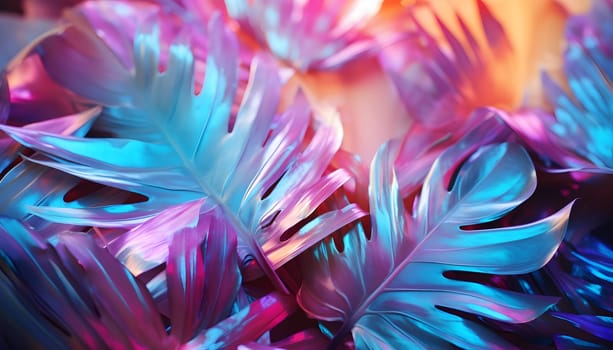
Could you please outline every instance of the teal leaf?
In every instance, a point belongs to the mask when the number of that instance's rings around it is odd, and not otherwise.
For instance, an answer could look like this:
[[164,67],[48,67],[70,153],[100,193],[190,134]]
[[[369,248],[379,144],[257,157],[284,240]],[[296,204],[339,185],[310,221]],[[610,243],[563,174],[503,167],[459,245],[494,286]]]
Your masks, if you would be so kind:
[[450,343],[466,349],[499,349],[511,346],[484,326],[446,311],[451,309],[503,322],[522,323],[536,318],[556,302],[557,298],[517,293],[472,282],[449,278],[445,272],[454,271],[505,275],[526,273],[541,268],[552,256],[564,237],[571,205],[542,220],[520,226],[467,230],[465,226],[491,222],[501,217],[530,197],[536,185],[535,169],[527,153],[519,145],[503,143],[479,148],[461,167],[455,181],[450,180],[461,159],[456,159],[452,148],[437,159],[426,179],[412,216],[408,215],[400,198],[393,165],[395,143],[381,147],[371,167],[370,202],[372,230],[369,240],[360,226],[343,236],[341,252],[333,240],[327,240],[314,248],[306,258],[305,280],[298,294],[298,302],[309,315],[320,320],[342,322],[332,342],[338,344],[350,331],[358,349],[385,349],[408,348],[415,349],[448,348]]
[[[134,70],[131,77],[134,88],[124,105],[106,106],[96,125],[115,132],[113,138],[66,137],[52,133],[4,126],[3,130],[24,145],[47,155],[50,159],[33,161],[94,182],[143,195],[149,199],[145,202],[94,207],[69,208],[63,207],[34,207],[31,212],[51,221],[106,227],[139,224],[168,207],[203,198],[220,208],[237,233],[240,244],[244,244],[270,276],[274,275],[272,271],[322,239],[335,229],[364,215],[357,206],[352,205],[316,218],[287,240],[281,241],[282,234],[311,215],[322,202],[351,178],[344,169],[326,173],[330,160],[340,146],[342,135],[340,123],[336,118],[322,116],[309,143],[305,144],[305,135],[311,123],[310,110],[305,98],[301,96],[283,113],[277,113],[281,83],[276,66],[265,57],[258,57],[252,62],[251,76],[237,114],[233,115],[232,110],[238,83],[238,49],[236,40],[224,26],[219,17],[210,21],[210,43],[204,84],[200,93],[195,95],[193,55],[181,36],[170,46],[168,62],[164,72],[159,69],[160,46],[157,27],[146,29],[136,35],[134,47]],[[50,61],[45,68],[67,70],[67,66],[55,67]],[[78,93],[83,89],[77,83],[68,87]],[[84,40],[99,40],[85,35]]]

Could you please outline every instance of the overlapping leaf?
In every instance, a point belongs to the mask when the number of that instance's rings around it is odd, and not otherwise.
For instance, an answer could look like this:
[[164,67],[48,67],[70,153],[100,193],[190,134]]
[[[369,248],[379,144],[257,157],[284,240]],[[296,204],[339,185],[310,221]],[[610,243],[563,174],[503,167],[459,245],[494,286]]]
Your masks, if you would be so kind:
[[[31,216],[29,207],[39,205],[53,205],[72,206],[63,199],[67,193],[79,183],[79,179],[73,176],[68,176],[56,170],[39,165],[26,162],[19,162],[13,166],[11,163],[17,162],[24,151],[23,147],[8,137],[0,138],[0,172],[4,173],[0,181],[0,196],[5,199],[0,205],[0,215],[21,219],[25,219]],[[55,132],[59,135],[70,135],[81,136],[85,135],[100,112],[100,108],[92,108],[81,113],[26,125],[24,129],[35,131]]]
[[[265,58],[255,59],[249,86],[235,119],[231,112],[237,81],[237,45],[218,17],[211,22],[210,53],[206,68],[205,82],[200,95],[193,95],[193,56],[180,39],[171,46],[167,69],[160,74],[158,64],[159,46],[155,27],[136,36],[134,51],[134,71],[131,77],[134,88],[126,98],[126,105],[106,107],[98,122],[100,128],[113,131],[115,138],[76,138],[18,128],[2,127],[5,131],[25,145],[49,155],[51,160],[37,162],[89,180],[147,196],[148,202],[81,209],[36,207],[31,211],[49,220],[100,226],[130,225],[141,222],[166,207],[205,197],[210,202],[218,205],[243,242],[270,276],[266,255],[274,267],[278,267],[332,231],[363,214],[354,205],[316,218],[290,239],[280,242],[281,234],[311,214],[320,203],[350,178],[342,169],[325,175],[329,161],[340,145],[340,127],[333,119],[315,126],[316,131],[309,144],[303,147],[304,136],[310,122],[310,113],[305,100],[300,98],[284,113],[276,114],[280,85],[276,70]],[[68,86],[78,93],[82,88],[78,85]],[[55,67],[66,71],[69,67]]]
[[450,130],[443,129],[437,130],[430,130],[419,124],[414,124],[404,137],[400,146],[395,164],[395,168],[398,179],[398,184],[401,193],[405,198],[420,188],[433,163],[445,150],[454,145],[454,149],[460,159],[472,153],[481,146],[496,142],[504,142],[509,136],[510,130],[499,116],[506,113],[492,109],[482,108],[474,111],[464,126],[458,129]]
[[280,59],[287,61],[299,70],[320,69],[333,68],[354,58],[358,55],[381,46],[376,40],[363,32],[364,27],[378,12],[382,4],[382,0],[343,0],[334,2],[320,1],[299,1],[259,0],[255,1],[241,0],[225,0],[228,13],[232,18],[238,21],[242,28],[252,35]]
[[[0,316],[2,340],[7,345],[18,348],[73,349],[163,349],[200,347],[203,341],[217,349],[231,349],[242,343],[252,342],[293,312],[296,306],[292,297],[273,293],[256,301],[228,318],[240,283],[236,253],[236,242],[231,231],[217,231],[225,222],[212,211],[198,218],[198,210],[192,210],[192,226],[185,226],[173,237],[169,249],[166,277],[169,296],[169,334],[165,328],[160,309],[143,283],[131,273],[105,249],[97,246],[91,236],[81,233],[57,233],[48,243],[16,220],[0,218],[0,292],[4,301]],[[201,200],[189,205],[200,208]],[[251,330],[247,333],[236,324]]]
[[[508,88],[508,74],[504,74],[505,83],[501,83],[501,69],[512,62],[513,52],[504,29],[482,0],[476,0],[479,22],[478,33],[466,23],[466,19],[458,14],[452,15],[450,21],[456,20],[459,31],[452,31],[450,22],[442,20],[433,4],[426,5],[427,10],[441,35],[440,41],[430,28],[426,28],[415,14],[422,8],[418,7],[411,13],[415,34],[413,38],[393,46],[384,52],[382,61],[395,85],[406,108],[411,116],[430,128],[441,128],[452,129],[461,125],[474,109],[485,106],[500,107],[509,105],[509,99],[514,98],[504,94]],[[451,7],[448,1],[439,3]]]
[[157,277],[151,280],[147,285],[156,299],[167,301],[172,328],[171,334],[182,341],[187,341],[202,329],[211,327],[228,316],[238,292],[241,279],[236,248],[236,236],[229,222],[213,208],[206,208],[204,214],[199,214],[204,204],[202,200],[180,205],[166,210],[145,223],[109,242],[108,248],[133,274],[138,275],[158,267],[165,263],[166,269]]
[[525,295],[448,277],[445,272],[455,271],[497,274],[520,274],[538,269],[548,261],[559,245],[565,232],[570,206],[545,219],[520,226],[464,231],[463,226],[490,222],[504,215],[529,197],[537,184],[531,159],[522,148],[511,143],[480,148],[460,169],[450,191],[447,190],[452,173],[460,160],[450,157],[454,152],[446,152],[435,163],[425,182],[413,216],[407,217],[398,190],[392,166],[393,153],[388,145],[381,149],[371,167],[371,183],[370,188],[372,232],[369,240],[360,227],[344,237],[341,252],[332,241],[324,242],[312,251],[304,283],[298,295],[300,305],[312,316],[321,320],[343,322],[333,341],[338,343],[348,332],[352,333],[357,347],[366,349],[397,348],[447,348],[451,344],[470,349],[506,348],[510,345],[483,326],[446,311],[451,309],[474,314],[500,321],[519,323],[533,320],[555,302],[556,298]]
[[[58,237],[52,247],[38,239],[37,235],[15,221],[2,218],[0,230],[2,249],[2,279],[6,300],[1,318],[3,324],[12,323],[8,330],[15,330],[2,335],[11,345],[20,348],[84,348],[99,349],[106,348],[131,349],[145,346],[152,349],[161,349],[170,345],[160,317],[145,287],[140,283],[116,260],[107,252],[96,246],[91,239],[81,234],[69,234]],[[133,322],[135,316],[148,322]],[[19,309],[19,313],[10,314],[6,312]]]
[[[598,314],[604,311],[613,312],[613,267],[612,250],[601,241],[592,237],[587,237],[575,248],[570,243],[566,243],[559,251],[559,256],[548,265],[546,270],[558,288],[567,298],[576,313],[585,314]],[[563,268],[571,265],[570,269]]]
[[[565,55],[565,70],[571,95],[566,92],[547,75],[543,76],[544,89],[553,108],[553,115],[537,111],[523,112],[518,118],[510,117],[508,122],[526,141],[534,150],[545,158],[556,163],[551,168],[561,167],[567,170],[579,169],[594,172],[612,173],[613,164],[613,122],[610,117],[613,113],[613,91],[611,79],[613,78],[613,59],[606,32],[594,28],[603,24],[575,19],[569,26],[567,38],[569,42]],[[613,19],[613,6],[605,2],[599,2],[595,9],[604,9],[599,11],[598,18],[606,18]]]

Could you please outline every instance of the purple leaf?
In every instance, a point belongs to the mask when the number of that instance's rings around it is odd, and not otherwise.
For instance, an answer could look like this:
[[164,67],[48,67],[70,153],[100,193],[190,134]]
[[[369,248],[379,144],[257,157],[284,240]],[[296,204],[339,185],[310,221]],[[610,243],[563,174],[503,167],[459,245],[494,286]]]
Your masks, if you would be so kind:
[[236,249],[236,238],[231,226],[213,211],[212,211],[201,216],[197,225],[192,228],[187,227],[181,229],[175,234],[169,247],[169,256],[166,269],[166,278],[168,286],[170,317],[172,326],[171,335],[177,337],[181,342],[185,342],[193,337],[200,329],[211,327],[228,316],[239,289],[241,280]]
[[611,332],[613,325],[613,317],[585,315],[580,315],[565,313],[552,313],[556,317],[571,322],[574,326],[602,339],[613,342],[613,335]]
[[[43,328],[40,333],[30,333],[33,342],[39,342],[43,348],[64,342],[63,348],[102,348],[131,349],[141,347],[160,349],[170,346],[172,342],[167,336],[158,313],[146,289],[116,260],[105,250],[97,246],[90,237],[80,233],[62,233],[53,238],[51,246],[39,239],[36,234],[14,220],[0,219],[3,282],[10,281],[14,289],[9,292],[12,307],[29,308],[29,313],[15,315],[21,327],[36,327]],[[20,344],[25,342],[14,334],[5,334],[11,343]],[[33,318],[37,321],[31,326],[22,324],[24,319]],[[148,322],[134,322],[134,317]],[[49,339],[49,334],[55,334],[55,339]],[[3,324],[7,315],[3,314]]]
[[242,29],[247,31],[281,60],[287,61],[299,70],[322,69],[334,68],[360,55],[381,47],[383,43],[396,40],[397,35],[380,30],[378,39],[371,38],[364,29],[380,10],[382,0],[363,1],[359,0],[344,0],[335,2],[317,1],[302,1],[290,0],[286,1],[270,0],[259,1],[237,0],[225,0],[228,15],[240,24]]
[[181,348],[185,350],[196,349],[235,349],[241,344],[252,342],[256,340],[265,332],[269,330],[295,311],[297,306],[293,297],[274,292],[259,299],[258,299],[246,308],[240,311],[229,318],[221,322],[214,327],[207,330]]
[[[480,107],[506,105],[506,97],[492,90],[493,86],[498,86],[494,64],[501,65],[511,62],[512,50],[506,34],[500,24],[482,0],[476,1],[482,31],[487,40],[488,46],[479,44],[477,39],[479,35],[470,31],[463,18],[459,15],[454,16],[462,33],[453,33],[450,29],[450,24],[440,19],[432,5],[426,5],[445,40],[439,40],[424,27],[411,11],[408,19],[414,26],[412,37],[385,50],[381,58],[382,62],[399,93],[401,99],[410,115],[426,127],[431,129],[444,128],[450,130],[462,125],[473,110]],[[422,8],[415,5],[416,10]]]
[[568,336],[555,336],[554,338],[556,349],[561,350],[603,350],[611,348],[606,344],[599,344],[591,342]]

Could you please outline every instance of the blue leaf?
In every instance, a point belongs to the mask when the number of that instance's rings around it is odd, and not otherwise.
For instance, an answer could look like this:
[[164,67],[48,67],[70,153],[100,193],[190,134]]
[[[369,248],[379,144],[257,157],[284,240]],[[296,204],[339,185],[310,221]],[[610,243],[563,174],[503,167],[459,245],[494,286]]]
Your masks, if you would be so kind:
[[527,273],[540,268],[551,258],[561,241],[565,232],[571,205],[540,221],[518,226],[472,230],[462,229],[468,225],[490,222],[518,206],[533,193],[536,183],[535,172],[530,158],[522,148],[514,144],[502,144],[481,148],[462,165],[451,190],[447,190],[451,174],[461,160],[455,158],[453,148],[438,158],[425,181],[412,218],[408,216],[399,195],[393,169],[394,145],[386,145],[378,153],[371,167],[370,203],[372,226],[371,236],[368,240],[360,226],[343,237],[343,251],[339,251],[333,241],[326,241],[312,251],[305,274],[305,281],[298,295],[299,302],[308,314],[321,320],[343,322],[334,342],[339,342],[350,330],[358,348],[372,349],[405,347],[416,348],[446,347],[447,342],[469,349],[507,348],[509,344],[483,326],[448,312],[444,308],[470,313],[499,321],[517,323],[532,321],[556,302],[557,298],[525,295],[471,282],[448,278],[445,273],[449,271],[460,271],[506,275]]
[[[276,67],[264,57],[256,58],[252,64],[251,76],[237,115],[231,113],[237,89],[238,51],[236,40],[217,17],[210,22],[210,42],[204,85],[200,94],[194,95],[194,80],[193,55],[181,36],[170,47],[168,63],[164,72],[159,71],[160,46],[157,27],[153,25],[136,36],[134,47],[134,71],[131,80],[134,86],[124,105],[107,105],[96,126],[113,132],[115,138],[89,138],[61,136],[53,133],[3,126],[3,130],[21,143],[52,157],[49,161],[34,160],[40,164],[52,167],[91,181],[144,195],[149,199],[145,202],[87,208],[43,207],[31,208],[32,213],[52,221],[99,226],[133,225],[144,221],[167,207],[203,198],[219,207],[238,235],[241,244],[245,245],[271,278],[275,279],[273,270],[320,240],[337,228],[364,215],[354,204],[311,221],[311,227],[281,242],[281,234],[311,215],[324,200],[351,178],[343,169],[324,175],[331,158],[341,145],[341,123],[335,118],[324,118],[306,147],[302,146],[310,121],[310,112],[306,100],[301,96],[283,113],[277,114],[281,85]],[[88,90],[76,83],[70,88],[77,92]],[[48,61],[47,69],[55,69]]]

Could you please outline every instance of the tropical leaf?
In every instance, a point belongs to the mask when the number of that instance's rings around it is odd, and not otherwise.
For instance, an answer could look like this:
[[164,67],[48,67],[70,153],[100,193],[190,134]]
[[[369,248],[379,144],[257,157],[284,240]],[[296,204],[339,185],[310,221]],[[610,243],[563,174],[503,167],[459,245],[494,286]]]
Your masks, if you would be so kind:
[[[36,344],[35,348],[87,348],[96,349],[107,348],[130,349],[144,346],[153,349],[164,348],[168,341],[162,322],[146,289],[116,260],[107,252],[96,246],[89,237],[77,233],[58,236],[52,245],[40,240],[37,235],[16,221],[2,218],[0,224],[3,286],[9,289],[10,302],[2,310],[23,309],[19,314],[2,313],[2,323],[15,322],[13,328],[20,332],[3,334],[10,344],[22,348],[27,344]],[[31,333],[24,337],[19,336],[34,326],[27,325],[33,318],[40,331]],[[148,322],[133,322],[135,316]]]
[[[132,225],[143,221],[166,207],[206,197],[208,202],[219,206],[237,233],[242,244],[246,244],[268,275],[272,276],[271,268],[278,267],[333,231],[363,215],[355,205],[315,218],[289,240],[281,241],[281,234],[309,216],[321,202],[351,178],[344,170],[325,174],[329,161],[340,146],[341,138],[340,126],[335,118],[323,119],[308,145],[303,148],[302,143],[310,121],[310,114],[305,100],[301,98],[284,113],[276,115],[280,85],[275,68],[264,58],[254,60],[250,83],[237,116],[233,119],[230,112],[236,86],[237,50],[236,43],[218,18],[211,21],[211,42],[205,82],[200,94],[194,96],[192,54],[180,40],[171,46],[168,68],[161,74],[158,70],[158,40],[155,28],[137,35],[134,51],[135,70],[132,78],[135,89],[128,97],[129,106],[107,107],[96,125],[113,131],[117,138],[86,138],[64,137],[55,134],[3,126],[3,130],[23,144],[53,157],[48,161],[35,162],[102,184],[145,195],[149,201],[133,204],[79,209],[42,207],[32,208],[32,212],[48,220],[99,226]],[[75,85],[69,87],[79,93],[80,87]]]
[[172,329],[171,334],[184,343],[201,330],[211,327],[229,315],[238,292],[241,279],[236,248],[236,237],[231,224],[212,207],[200,214],[204,202],[200,200],[167,209],[147,222],[107,243],[107,248],[135,275],[139,275],[165,264],[166,269],[146,285],[157,300],[167,300]]
[[[611,118],[613,111],[613,91],[611,79],[613,78],[613,55],[606,39],[608,34],[601,27],[602,23],[588,21],[584,18],[576,18],[567,26],[567,36],[568,44],[565,55],[565,64],[564,68],[571,94],[566,92],[546,74],[542,76],[545,91],[554,111],[554,115],[540,112],[525,112],[522,118],[508,118],[508,124],[522,136],[530,147],[544,158],[555,163],[548,167],[554,169],[561,167],[565,171],[578,170],[603,173],[611,173],[613,168],[613,125]],[[613,18],[613,5],[603,2],[596,6],[599,18]]]
[[[573,306],[573,312],[587,315],[600,313],[604,311],[613,312],[613,305],[611,301],[613,297],[613,267],[612,250],[599,240],[589,236],[574,248],[571,243],[567,242],[559,249],[558,256],[547,265],[546,270],[559,290]],[[569,270],[564,266],[572,266]]]
[[[64,200],[66,195],[72,188],[78,185],[80,180],[76,177],[64,174],[59,171],[27,162],[18,162],[25,149],[20,145],[9,138],[0,138],[0,172],[5,173],[0,179],[0,197],[7,199],[0,204],[0,215],[6,216],[18,219],[28,219],[31,215],[29,206],[46,205],[72,206]],[[24,129],[57,133],[59,135],[67,135],[84,136],[90,128],[93,122],[100,112],[100,108],[95,107],[81,113],[26,125]]]
[[474,111],[468,119],[465,125],[459,129],[451,130],[442,129],[438,130],[431,130],[417,123],[412,125],[408,132],[403,137],[395,164],[395,168],[400,191],[403,197],[407,197],[419,189],[435,160],[445,151],[453,145],[458,158],[463,158],[474,152],[481,146],[496,142],[504,142],[510,136],[510,130],[499,116],[505,112],[487,108],[482,108]]
[[276,292],[273,292],[257,300],[236,314],[221,322],[214,327],[201,334],[181,348],[185,350],[198,349],[236,349],[239,345],[252,342],[259,338],[261,335],[272,328],[292,313],[297,307],[294,297]]
[[[199,218],[197,225],[192,229],[183,228],[173,238],[169,246],[168,260],[166,266],[166,275],[171,322],[172,326],[171,334],[178,338],[182,343],[191,339],[203,329],[210,328],[230,315],[233,303],[237,295],[241,280],[236,249],[236,237],[230,225],[214,211]],[[197,202],[198,207],[202,204]]]
[[592,8],[588,13],[574,16],[567,20],[565,33],[567,41],[580,45],[584,48],[603,70],[605,75],[609,76],[613,76],[613,63],[610,61],[613,56],[613,31],[610,25],[610,21],[613,17],[613,3],[609,0],[597,1],[591,3]]
[[370,189],[372,232],[368,239],[360,226],[343,237],[341,252],[332,239],[315,247],[307,261],[304,283],[298,294],[298,302],[308,314],[320,320],[342,322],[341,328],[336,332],[333,343],[339,344],[348,332],[352,333],[357,348],[379,349],[386,348],[447,348],[451,344],[470,349],[508,348],[508,344],[494,333],[478,323],[458,316],[447,310],[456,310],[499,321],[518,323],[534,320],[558,299],[551,297],[526,295],[449,277],[446,272],[456,271],[504,275],[528,273],[543,266],[552,256],[563,238],[571,205],[542,220],[520,226],[471,230],[464,230],[464,226],[491,222],[516,207],[531,195],[536,185],[534,168],[526,152],[514,143],[482,147],[460,168],[455,181],[450,180],[461,159],[455,159],[453,149],[438,158],[426,179],[412,218],[407,216],[400,198],[392,165],[394,144],[381,148],[372,164]]
[[288,62],[298,70],[325,69],[334,68],[362,54],[378,48],[383,45],[380,41],[392,41],[397,40],[394,35],[379,33],[381,38],[372,38],[365,32],[365,27],[378,13],[382,4],[382,0],[344,0],[335,2],[313,1],[308,2],[291,0],[287,1],[269,0],[254,1],[242,0],[225,0],[228,15],[238,22],[243,30],[250,34],[280,59]]
[[[196,225],[184,228],[174,236],[169,248],[170,253],[166,269],[170,306],[170,335],[166,331],[160,311],[146,287],[105,249],[97,246],[91,236],[81,233],[57,233],[48,243],[40,239],[36,233],[15,220],[0,218],[0,273],[0,294],[5,298],[0,313],[0,324],[5,326],[0,333],[5,343],[17,348],[74,349],[165,349],[178,348],[182,343],[187,349],[204,341],[212,346],[205,348],[230,349],[243,342],[252,342],[280,322],[296,308],[293,297],[273,293],[260,299],[228,318],[240,282],[235,247],[231,231],[214,231],[220,218],[212,214],[200,218]],[[135,318],[147,322],[134,322]],[[191,205],[202,205],[198,202]]]
[[[472,9],[475,2],[478,15],[478,28],[471,27],[463,16],[455,12],[443,20],[434,2],[425,6],[416,6],[409,11],[409,19],[414,25],[412,37],[393,46],[383,52],[382,62],[398,91],[402,101],[410,115],[428,128],[444,128],[450,130],[462,124],[474,109],[486,106],[499,107],[508,107],[511,97],[504,93],[509,89],[509,76],[505,72],[503,80],[500,71],[513,62],[513,51],[508,38],[502,26],[482,0],[475,0],[467,7]],[[428,27],[421,23],[430,20],[435,23],[434,27]],[[454,7],[447,1],[438,2],[449,9]],[[418,18],[423,12],[429,15],[424,18]],[[456,27],[460,30],[453,31],[451,27]]]

